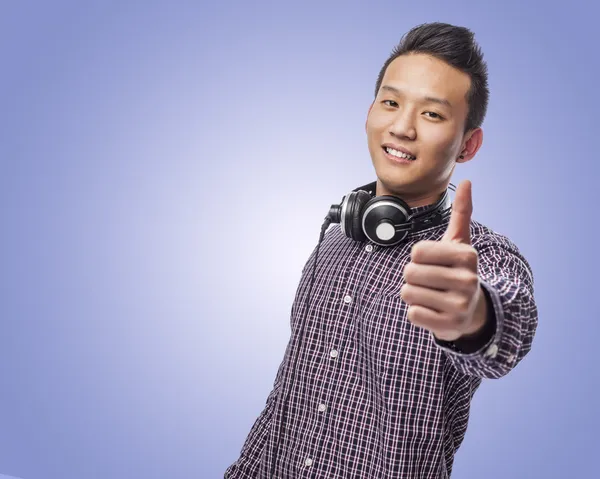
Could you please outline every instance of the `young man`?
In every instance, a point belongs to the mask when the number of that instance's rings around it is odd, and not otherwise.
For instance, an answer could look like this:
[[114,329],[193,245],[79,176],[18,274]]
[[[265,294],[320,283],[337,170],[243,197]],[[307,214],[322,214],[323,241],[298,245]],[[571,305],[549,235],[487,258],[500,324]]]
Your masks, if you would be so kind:
[[[330,217],[334,222],[305,266],[291,314],[292,336],[265,407],[247,436],[239,458],[225,471],[225,479],[350,478],[450,478],[455,454],[466,434],[471,398],[484,378],[498,378],[510,372],[529,352],[538,321],[531,268],[514,243],[471,218],[472,208],[470,182],[460,183],[450,209],[446,192],[456,164],[472,160],[483,142],[482,128],[488,101],[487,67],[469,29],[435,22],[417,27],[405,35],[381,70],[366,123],[368,146],[378,180],[354,191],[354,201],[349,199]],[[437,213],[429,223],[423,221],[406,233],[398,232],[394,221],[377,218],[377,208],[390,216],[403,209],[388,198],[400,198],[409,206],[409,215]]]

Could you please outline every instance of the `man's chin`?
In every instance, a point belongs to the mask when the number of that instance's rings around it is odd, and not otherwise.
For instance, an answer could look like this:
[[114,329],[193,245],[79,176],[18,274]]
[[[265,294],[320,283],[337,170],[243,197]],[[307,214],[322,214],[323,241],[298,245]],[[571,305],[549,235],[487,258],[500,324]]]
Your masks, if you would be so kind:
[[389,169],[382,169],[376,170],[378,188],[388,191],[398,196],[402,196],[404,194],[413,195],[428,189],[428,184],[429,182],[427,178],[413,172],[390,171]]
[[377,196],[384,194],[387,195],[401,196],[411,191],[415,185],[415,182],[410,180],[410,178],[400,178],[396,175],[390,178],[390,176],[385,174],[381,175],[377,174]]

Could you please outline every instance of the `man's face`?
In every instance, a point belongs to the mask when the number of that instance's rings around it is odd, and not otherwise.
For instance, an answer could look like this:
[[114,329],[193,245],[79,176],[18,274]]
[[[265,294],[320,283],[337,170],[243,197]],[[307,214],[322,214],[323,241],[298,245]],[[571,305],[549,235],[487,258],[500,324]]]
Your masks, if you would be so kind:
[[[447,186],[456,162],[464,162],[472,158],[481,144],[482,134],[480,129],[463,134],[468,111],[466,96],[470,86],[470,79],[468,75],[431,56],[420,54],[410,54],[397,57],[387,69],[379,91],[369,112],[366,125],[369,150],[378,179],[377,194],[395,194],[402,197],[413,206],[430,203]],[[398,150],[409,151],[413,158],[409,159],[397,158]],[[463,160],[457,158],[462,154],[466,155]]]

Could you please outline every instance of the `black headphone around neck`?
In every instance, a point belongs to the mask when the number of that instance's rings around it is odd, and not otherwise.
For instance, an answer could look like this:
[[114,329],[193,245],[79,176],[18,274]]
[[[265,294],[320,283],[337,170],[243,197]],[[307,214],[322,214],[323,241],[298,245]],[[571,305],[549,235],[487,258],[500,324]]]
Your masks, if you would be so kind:
[[[327,218],[333,223],[339,223],[343,233],[353,240],[362,242],[368,239],[374,243],[383,246],[392,246],[402,241],[412,232],[416,232],[439,224],[451,214],[451,203],[447,188],[437,202],[430,207],[422,211],[414,212],[405,201],[398,197],[389,195],[374,196],[376,181],[355,189],[343,197],[341,203],[331,206]],[[449,188],[455,192],[455,186],[450,183]]]

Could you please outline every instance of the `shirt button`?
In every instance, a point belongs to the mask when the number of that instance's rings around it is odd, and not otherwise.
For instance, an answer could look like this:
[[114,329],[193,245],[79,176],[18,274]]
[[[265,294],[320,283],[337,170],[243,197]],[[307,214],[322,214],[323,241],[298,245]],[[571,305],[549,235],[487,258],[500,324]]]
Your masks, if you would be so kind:
[[492,344],[487,350],[485,355],[491,358],[495,358],[497,354],[498,350],[498,346],[496,344]]
[[310,458],[306,458],[305,463],[306,466],[308,467],[312,466],[313,462],[314,461]]
[[336,350],[331,350],[330,355],[332,358],[336,358],[338,355],[338,351]]
[[372,252],[373,250],[373,245],[369,244],[365,246],[365,248],[367,252]]
[[344,302],[349,303],[352,301],[352,297],[348,295],[347,294],[344,298]]
[[509,363],[513,363],[515,360],[515,355],[512,354],[508,356],[508,361]]
[[324,404],[319,404],[318,409],[320,412],[324,412],[326,409],[326,405]]

